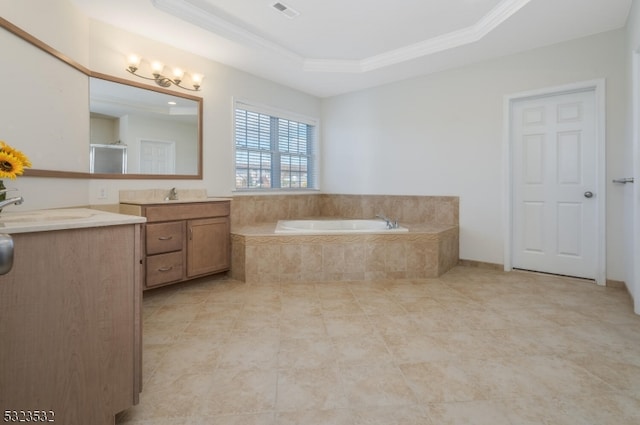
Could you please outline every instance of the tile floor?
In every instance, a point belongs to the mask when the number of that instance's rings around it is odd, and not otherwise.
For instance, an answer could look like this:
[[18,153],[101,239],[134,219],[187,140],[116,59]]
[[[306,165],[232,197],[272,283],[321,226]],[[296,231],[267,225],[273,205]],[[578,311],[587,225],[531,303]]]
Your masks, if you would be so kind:
[[521,272],[506,273],[458,266],[440,278],[378,282],[247,284],[230,280],[212,280],[159,289],[144,296],[144,388],[139,405],[117,415],[117,424],[158,425],[180,424],[253,425],[378,424],[382,425],[509,424],[597,425],[640,424],[640,317],[633,315],[630,298],[624,289],[603,288],[586,281]]

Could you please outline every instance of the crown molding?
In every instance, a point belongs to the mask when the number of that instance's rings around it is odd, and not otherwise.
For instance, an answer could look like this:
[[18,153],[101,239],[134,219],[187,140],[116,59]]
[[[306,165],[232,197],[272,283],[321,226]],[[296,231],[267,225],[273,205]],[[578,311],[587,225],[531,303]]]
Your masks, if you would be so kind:
[[213,8],[205,5],[196,5],[196,0],[151,0],[152,5],[160,10],[193,24],[227,39],[262,49],[266,49],[300,63],[304,61],[303,57],[288,49],[261,36],[232,23],[218,16]]
[[217,15],[215,9],[197,0],[150,0],[156,8],[230,40],[261,49],[265,49],[289,59],[299,64],[304,71],[323,73],[364,73],[452,49],[478,41],[496,28],[528,4],[532,0],[503,0],[476,23],[468,27],[400,48],[389,51],[360,60],[345,60],[306,58],[292,51],[257,34],[232,23]]

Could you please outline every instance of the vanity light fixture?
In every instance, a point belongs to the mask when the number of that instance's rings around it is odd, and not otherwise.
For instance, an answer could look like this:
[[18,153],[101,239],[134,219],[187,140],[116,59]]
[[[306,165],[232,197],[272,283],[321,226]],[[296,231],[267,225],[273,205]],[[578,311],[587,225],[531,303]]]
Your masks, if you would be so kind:
[[162,73],[165,67],[161,62],[155,61],[151,63],[151,70],[153,77],[147,77],[137,73],[140,65],[141,59],[138,55],[130,55],[128,59],[128,65],[126,71],[138,77],[149,80],[155,81],[157,85],[167,88],[174,85],[183,89],[193,91],[199,91],[202,82],[203,76],[199,74],[190,74],[193,88],[190,88],[182,85],[185,72],[179,68],[174,68],[173,73],[173,78],[166,77]]

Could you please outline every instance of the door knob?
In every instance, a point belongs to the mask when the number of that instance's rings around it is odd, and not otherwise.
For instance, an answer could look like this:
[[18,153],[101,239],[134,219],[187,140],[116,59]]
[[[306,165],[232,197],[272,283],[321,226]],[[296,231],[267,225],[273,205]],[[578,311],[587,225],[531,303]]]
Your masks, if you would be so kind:
[[590,191],[586,191],[584,194],[585,197],[587,198],[591,198],[593,197],[593,193]]

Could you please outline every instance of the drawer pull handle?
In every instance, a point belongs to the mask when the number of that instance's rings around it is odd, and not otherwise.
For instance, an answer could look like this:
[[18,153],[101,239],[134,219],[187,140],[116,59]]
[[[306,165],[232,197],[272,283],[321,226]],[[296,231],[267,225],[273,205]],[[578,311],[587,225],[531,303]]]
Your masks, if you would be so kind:
[[162,236],[157,238],[160,240],[163,241],[172,240],[173,236]]
[[167,272],[172,270],[173,268],[173,266],[169,266],[171,267],[167,267],[159,268],[158,271],[161,272]]

